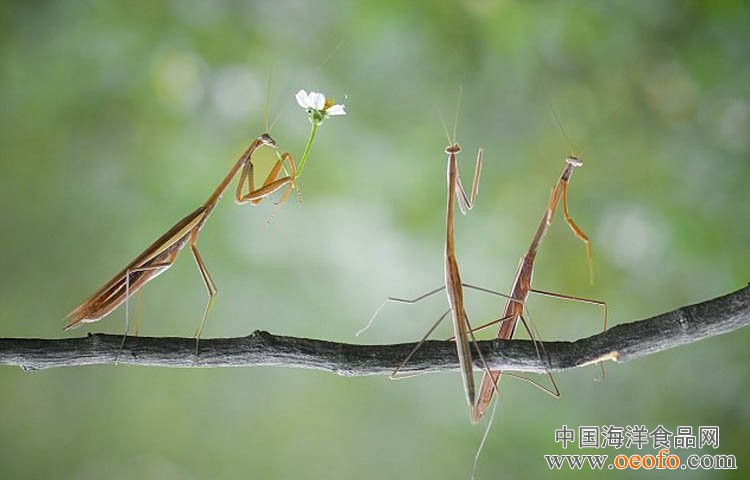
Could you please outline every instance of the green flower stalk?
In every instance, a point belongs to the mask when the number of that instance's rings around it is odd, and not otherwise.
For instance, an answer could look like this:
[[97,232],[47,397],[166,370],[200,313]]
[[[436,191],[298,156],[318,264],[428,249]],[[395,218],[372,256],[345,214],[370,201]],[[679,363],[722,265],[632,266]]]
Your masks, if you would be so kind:
[[327,99],[322,93],[316,92],[310,92],[309,94],[304,90],[299,90],[296,96],[297,103],[307,111],[312,127],[308,141],[299,163],[297,176],[301,175],[306,161],[308,157],[318,128],[327,117],[334,116],[345,115],[344,105],[337,104],[331,99]]

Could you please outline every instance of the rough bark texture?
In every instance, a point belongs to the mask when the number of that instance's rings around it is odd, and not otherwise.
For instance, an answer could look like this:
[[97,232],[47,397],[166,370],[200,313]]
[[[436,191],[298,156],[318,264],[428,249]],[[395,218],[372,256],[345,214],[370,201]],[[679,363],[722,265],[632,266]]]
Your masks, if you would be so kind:
[[[202,367],[279,366],[325,370],[346,376],[356,376],[389,374],[412,350],[414,343],[386,345],[357,345],[302,338],[273,335],[267,332],[257,331],[246,337],[200,340],[199,356],[195,355],[195,339],[166,337],[128,337],[121,351],[122,335],[94,334],[80,338],[56,339],[0,339],[0,364],[20,366],[28,371],[53,367],[116,363],[134,365],[193,368]],[[603,333],[571,342],[543,342],[546,357],[540,360],[532,342],[524,340],[503,341],[499,340],[479,341],[478,345],[488,366],[498,369],[531,372],[560,371],[604,360],[626,361],[737,329],[750,323],[750,285],[730,294],[639,321],[615,326]],[[448,341],[428,341],[417,352],[404,370],[412,372],[438,372],[458,369],[455,344]],[[476,354],[475,365],[482,368]]]

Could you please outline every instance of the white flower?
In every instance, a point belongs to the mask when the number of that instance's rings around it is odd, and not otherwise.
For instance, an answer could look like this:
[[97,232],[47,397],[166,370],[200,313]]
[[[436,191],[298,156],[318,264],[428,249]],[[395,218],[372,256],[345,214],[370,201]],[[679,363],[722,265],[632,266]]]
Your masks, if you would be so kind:
[[329,116],[345,115],[346,113],[344,109],[344,105],[338,104],[334,104],[332,105],[326,109],[326,114]]
[[316,124],[320,124],[323,120],[329,116],[345,115],[345,105],[335,104],[332,99],[327,99],[322,93],[316,92],[310,92],[309,94],[304,90],[299,90],[296,95],[297,103],[306,110],[310,117],[310,121]]
[[296,95],[296,99],[298,103],[301,107],[306,109],[310,108],[318,110],[322,110],[324,106],[325,102],[325,97],[323,94],[316,92],[310,92],[309,94],[304,90],[299,90]]

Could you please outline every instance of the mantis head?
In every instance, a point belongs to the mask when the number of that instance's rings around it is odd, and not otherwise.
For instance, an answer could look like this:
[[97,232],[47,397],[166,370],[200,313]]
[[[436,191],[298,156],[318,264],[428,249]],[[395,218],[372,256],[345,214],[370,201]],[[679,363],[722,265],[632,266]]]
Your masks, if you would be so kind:
[[257,139],[260,141],[261,145],[265,145],[269,146],[275,149],[277,145],[275,140],[268,133],[264,133]]
[[579,167],[583,165],[583,162],[578,157],[574,156],[570,156],[566,157],[566,162],[574,167]]
[[460,144],[456,143],[452,143],[452,144],[446,147],[445,149],[445,153],[450,155],[459,153],[461,150]]

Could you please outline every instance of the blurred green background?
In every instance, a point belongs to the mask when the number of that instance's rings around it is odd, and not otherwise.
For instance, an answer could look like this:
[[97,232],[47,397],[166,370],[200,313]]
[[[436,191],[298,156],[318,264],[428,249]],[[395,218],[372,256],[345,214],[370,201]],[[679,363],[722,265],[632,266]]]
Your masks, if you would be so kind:
[[[255,329],[348,342],[381,343],[417,340],[446,306],[442,295],[417,306],[389,306],[363,337],[353,337],[386,295],[414,296],[441,284],[445,189],[445,139],[439,112],[452,124],[459,85],[464,92],[457,125],[464,179],[469,178],[477,146],[485,148],[485,165],[477,208],[457,223],[458,256],[465,281],[505,291],[546,206],[550,190],[571,148],[549,113],[552,105],[585,165],[574,174],[569,197],[572,216],[593,240],[596,282],[589,286],[583,249],[558,216],[540,252],[534,283],[538,288],[608,301],[612,324],[631,321],[730,292],[747,284],[750,265],[750,161],[750,8],[744,2],[522,2],[469,0],[462,2],[209,2],[176,0],[132,2],[2,2],[0,9],[1,174],[0,336],[69,337],[92,331],[119,333],[123,327],[123,309],[88,328],[62,334],[62,317],[180,218],[202,204],[249,141],[263,131],[267,98],[271,115],[282,114],[272,133],[283,148],[300,156],[310,125],[292,97],[299,88],[321,91],[347,105],[348,116],[324,123],[301,181],[302,205],[290,200],[269,225],[273,204],[241,208],[225,197],[201,235],[198,245],[220,292],[204,336],[244,336]],[[102,366],[25,373],[18,368],[0,368],[0,469],[3,478],[467,478],[483,428],[470,425],[458,374],[432,375],[395,383],[381,377],[348,379],[320,372],[270,368],[187,370]],[[750,385],[747,329],[621,365],[609,365],[605,383],[593,384],[594,367],[559,374],[560,401],[512,378],[502,381],[502,402],[480,463],[479,478],[537,478],[548,473],[542,454],[564,452],[552,439],[560,425],[721,426],[721,453],[737,454],[740,471],[686,472],[688,478],[741,478],[749,460]],[[200,318],[206,294],[190,255],[184,251],[173,268],[143,289],[142,335],[190,335]],[[580,338],[598,331],[601,313],[592,307],[536,298],[529,303],[533,320],[545,339]],[[473,322],[496,317],[504,304],[491,297],[466,293]],[[599,472],[555,472],[556,477],[596,478]]]

